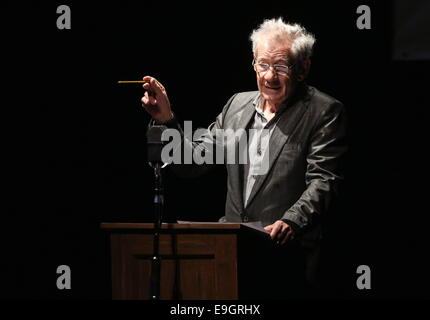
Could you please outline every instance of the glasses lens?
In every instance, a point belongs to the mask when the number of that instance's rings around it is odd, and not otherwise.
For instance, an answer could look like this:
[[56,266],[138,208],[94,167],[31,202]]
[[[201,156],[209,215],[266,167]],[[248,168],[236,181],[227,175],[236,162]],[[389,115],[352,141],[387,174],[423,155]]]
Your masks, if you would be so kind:
[[[284,75],[288,75],[289,71],[289,67],[286,65],[273,65],[274,70],[277,74]],[[257,72],[263,73],[267,72],[270,68],[270,65],[266,63],[255,63],[254,65]]]
[[276,71],[278,74],[287,75],[289,70],[288,66],[284,65],[275,65],[274,67]]
[[260,72],[265,72],[269,69],[269,65],[264,63],[257,63],[256,66],[257,71]]

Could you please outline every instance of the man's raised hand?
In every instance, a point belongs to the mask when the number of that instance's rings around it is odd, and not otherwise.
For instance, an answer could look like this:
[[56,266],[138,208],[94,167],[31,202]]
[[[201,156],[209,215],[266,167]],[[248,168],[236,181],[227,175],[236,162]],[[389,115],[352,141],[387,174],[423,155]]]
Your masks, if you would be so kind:
[[153,77],[149,76],[144,76],[143,80],[148,82],[142,85],[145,90],[144,96],[141,98],[143,108],[147,111],[156,122],[160,124],[164,123],[172,119],[173,117],[169,100],[165,89],[163,85]]

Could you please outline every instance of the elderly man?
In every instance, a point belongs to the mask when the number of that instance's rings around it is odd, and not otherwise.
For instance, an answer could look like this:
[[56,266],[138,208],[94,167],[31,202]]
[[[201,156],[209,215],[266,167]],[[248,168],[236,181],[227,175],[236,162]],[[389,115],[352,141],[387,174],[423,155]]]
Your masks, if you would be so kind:
[[[346,150],[345,139],[345,112],[342,104],[335,99],[308,85],[304,82],[309,72],[311,64],[310,60],[315,38],[298,24],[287,24],[281,19],[271,19],[263,22],[251,35],[253,54],[252,64],[256,74],[258,91],[236,93],[231,97],[218,117],[199,141],[193,143],[194,149],[201,143],[205,143],[214,137],[217,129],[245,130],[250,133],[248,137],[248,162],[244,164],[237,163],[227,165],[228,179],[228,189],[224,222],[262,221],[271,238],[278,244],[299,243],[301,248],[315,248],[307,258],[306,278],[311,282],[315,280],[315,265],[317,248],[323,235],[322,223],[333,198],[337,192],[339,182],[342,178],[339,163]],[[142,85],[146,91],[142,99],[143,106],[156,122],[181,130],[177,120],[172,112],[165,88],[154,77],[146,76],[143,79],[149,82]],[[268,159],[268,169],[265,173],[258,172],[264,159]],[[268,133],[269,139],[261,139],[263,129]]]

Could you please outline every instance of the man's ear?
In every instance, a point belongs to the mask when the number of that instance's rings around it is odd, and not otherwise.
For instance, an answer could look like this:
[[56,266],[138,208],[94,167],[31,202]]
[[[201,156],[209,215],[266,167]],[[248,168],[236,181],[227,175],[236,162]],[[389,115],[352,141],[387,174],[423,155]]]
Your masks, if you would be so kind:
[[307,77],[309,73],[311,65],[311,61],[310,59],[306,59],[302,64],[299,69],[298,71],[297,78],[298,81],[304,81]]

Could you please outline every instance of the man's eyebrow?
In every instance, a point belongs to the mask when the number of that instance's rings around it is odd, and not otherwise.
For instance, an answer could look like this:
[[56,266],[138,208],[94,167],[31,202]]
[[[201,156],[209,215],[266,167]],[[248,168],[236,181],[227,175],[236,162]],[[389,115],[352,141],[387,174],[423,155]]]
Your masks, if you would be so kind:
[[[286,58],[277,58],[273,60],[276,63],[274,64],[279,64],[279,62],[285,63],[288,64],[289,62],[290,61]],[[256,60],[258,61],[266,61],[271,60],[270,58],[262,57],[261,57]]]
[[289,61],[287,58],[280,58],[278,59],[273,60],[276,62],[274,63],[280,62],[287,63],[288,65]]

